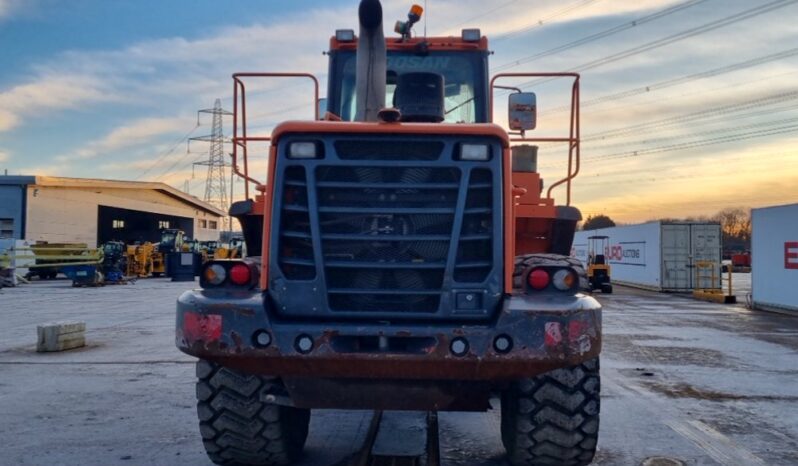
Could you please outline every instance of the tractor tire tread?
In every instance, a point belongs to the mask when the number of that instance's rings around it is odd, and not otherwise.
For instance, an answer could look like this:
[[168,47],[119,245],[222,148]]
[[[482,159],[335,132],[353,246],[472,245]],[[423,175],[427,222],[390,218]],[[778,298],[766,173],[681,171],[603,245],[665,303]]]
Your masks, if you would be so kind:
[[209,458],[216,464],[228,466],[283,466],[291,464],[299,457],[307,437],[310,414],[309,410],[287,407],[261,401],[261,394],[285,391],[279,379],[247,374],[223,367],[208,361],[200,360],[196,367],[197,414],[204,447]]
[[532,378],[520,380],[502,396],[502,441],[507,451],[510,464],[516,466],[561,465],[566,466],[584,466],[590,464],[595,454],[599,427],[600,391],[599,362],[597,358],[575,367],[560,369]]

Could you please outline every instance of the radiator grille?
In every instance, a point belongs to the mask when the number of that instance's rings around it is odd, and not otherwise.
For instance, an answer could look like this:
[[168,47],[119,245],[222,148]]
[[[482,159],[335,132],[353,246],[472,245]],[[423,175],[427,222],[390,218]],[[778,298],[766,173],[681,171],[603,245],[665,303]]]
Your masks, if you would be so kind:
[[[329,144],[323,160],[291,161],[283,170],[279,222],[273,225],[279,232],[278,264],[286,281],[281,304],[299,301],[290,290],[322,290],[325,302],[314,301],[324,314],[335,315],[381,316],[386,315],[451,316],[454,311],[443,309],[445,303],[451,308],[453,288],[482,289],[492,273],[502,273],[496,265],[498,218],[493,214],[497,206],[496,181],[500,163],[464,163],[451,156],[456,144],[438,141],[404,142],[349,139]],[[280,306],[286,314],[309,315],[309,310]],[[300,281],[312,283],[301,288]],[[497,287],[500,279],[490,282]]]

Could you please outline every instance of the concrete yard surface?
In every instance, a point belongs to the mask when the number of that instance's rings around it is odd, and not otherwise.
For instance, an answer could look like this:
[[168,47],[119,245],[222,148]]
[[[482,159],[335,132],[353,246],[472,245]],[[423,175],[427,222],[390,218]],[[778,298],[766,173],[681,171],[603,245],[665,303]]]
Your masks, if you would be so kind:
[[[0,437],[0,465],[210,465],[200,440],[195,409],[194,360],[174,348],[174,304],[179,293],[193,285],[152,278],[123,286],[75,289],[66,281],[40,282],[0,291]],[[678,295],[659,294],[618,287],[613,295],[595,295],[604,305],[604,348],[601,359],[602,395],[600,440],[595,465],[637,465],[652,457],[669,457],[691,465],[798,465],[798,317],[749,311],[742,304],[733,306],[701,302]],[[438,413],[440,464],[506,466],[499,434],[499,409],[484,413]],[[314,411],[302,466],[347,466],[363,445],[372,417],[371,411]],[[37,325],[62,321],[86,322],[87,347],[59,353],[36,353]]]

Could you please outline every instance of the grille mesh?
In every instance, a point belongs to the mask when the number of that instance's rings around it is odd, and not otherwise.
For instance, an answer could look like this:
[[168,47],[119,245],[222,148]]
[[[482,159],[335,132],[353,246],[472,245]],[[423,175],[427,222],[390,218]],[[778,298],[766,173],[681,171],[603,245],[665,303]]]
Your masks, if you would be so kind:
[[[484,282],[494,268],[494,176],[491,168],[475,168],[451,159],[444,149],[447,145],[440,141],[408,142],[343,140],[333,143],[337,154],[327,154],[325,160],[303,166],[289,166],[284,169],[280,217],[279,265],[287,281],[323,279],[329,311],[333,313],[356,313],[360,315],[402,314],[431,315],[440,312],[442,296],[457,283],[476,285]],[[459,205],[465,208],[461,216],[457,213]],[[314,254],[313,244],[321,246]],[[335,156],[347,163],[336,162]],[[461,189],[466,182],[468,189]]]

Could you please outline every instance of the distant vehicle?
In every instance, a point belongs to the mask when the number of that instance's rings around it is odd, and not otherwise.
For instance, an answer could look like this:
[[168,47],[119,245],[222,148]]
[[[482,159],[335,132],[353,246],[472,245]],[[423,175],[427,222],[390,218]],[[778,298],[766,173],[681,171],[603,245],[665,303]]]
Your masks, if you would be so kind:
[[588,237],[588,263],[587,276],[591,291],[598,289],[603,293],[610,294],[614,291],[611,282],[611,267],[607,260],[606,254],[609,244],[609,236],[604,236],[597,235]]

